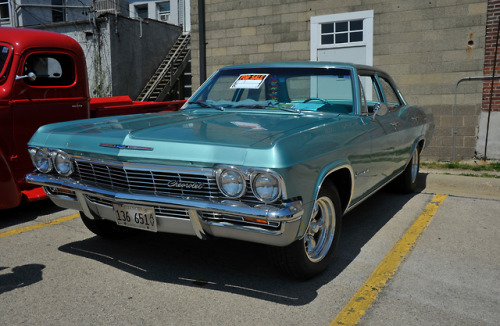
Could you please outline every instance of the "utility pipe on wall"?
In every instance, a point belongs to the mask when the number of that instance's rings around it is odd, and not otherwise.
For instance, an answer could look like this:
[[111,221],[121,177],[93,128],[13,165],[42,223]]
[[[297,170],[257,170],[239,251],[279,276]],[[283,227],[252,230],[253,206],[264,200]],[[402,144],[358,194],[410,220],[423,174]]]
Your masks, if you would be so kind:
[[205,7],[204,0],[198,0],[198,14],[199,36],[199,56],[200,78],[200,86],[206,79],[206,48],[205,25]]

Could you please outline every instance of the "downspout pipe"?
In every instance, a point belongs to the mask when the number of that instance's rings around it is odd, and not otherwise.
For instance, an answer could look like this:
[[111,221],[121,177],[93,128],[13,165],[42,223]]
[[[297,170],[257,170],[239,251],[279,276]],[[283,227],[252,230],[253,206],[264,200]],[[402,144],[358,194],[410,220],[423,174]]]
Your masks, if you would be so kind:
[[206,79],[206,46],[205,23],[205,4],[204,0],[198,0],[198,11],[199,33],[199,56],[200,78],[200,86]]
[[454,102],[453,119],[453,148],[452,161],[456,161],[456,145],[457,125],[457,93],[459,84],[466,81],[475,81],[479,80],[482,81],[491,80],[493,83],[493,80],[499,80],[500,76],[473,76],[471,77],[466,77],[462,78],[456,83],[455,90]]

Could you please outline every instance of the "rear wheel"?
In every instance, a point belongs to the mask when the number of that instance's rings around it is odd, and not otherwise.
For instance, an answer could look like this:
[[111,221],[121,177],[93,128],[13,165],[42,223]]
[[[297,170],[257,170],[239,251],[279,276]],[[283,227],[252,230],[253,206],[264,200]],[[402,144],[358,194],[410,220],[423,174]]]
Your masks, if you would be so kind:
[[315,203],[309,226],[303,239],[297,240],[291,244],[285,247],[275,247],[271,248],[272,259],[279,269],[296,278],[304,280],[308,279],[322,272],[326,269],[333,258],[334,253],[339,240],[342,217],[340,198],[335,187],[322,187]]
[[119,226],[115,223],[111,221],[105,220],[99,220],[95,219],[93,220],[89,218],[82,212],[79,213],[84,224],[90,231],[99,236],[104,238],[111,239],[118,239],[127,237],[131,235],[136,232],[134,229]]

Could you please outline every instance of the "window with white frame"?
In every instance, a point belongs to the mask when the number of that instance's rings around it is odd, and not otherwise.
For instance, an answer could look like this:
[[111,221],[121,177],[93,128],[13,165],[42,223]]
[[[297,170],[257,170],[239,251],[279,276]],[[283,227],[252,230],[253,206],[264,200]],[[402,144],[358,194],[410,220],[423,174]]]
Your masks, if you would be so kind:
[[53,7],[52,8],[52,22],[64,22],[66,19],[66,13],[64,8],[65,2],[64,0],[52,0],[51,3]]
[[148,19],[148,5],[146,4],[140,4],[142,5],[137,5],[135,6],[136,18]]
[[8,1],[0,1],[0,18],[2,21],[4,20],[8,21],[10,17],[9,9],[9,5]]
[[165,2],[161,2],[157,3],[157,10],[158,20],[163,21],[168,21],[170,16],[170,1],[163,1]]
[[346,62],[370,65],[373,65],[373,26],[374,10],[368,10],[366,11],[350,12],[317,16],[311,17],[311,40],[310,57],[312,61],[325,61]]
[[321,24],[321,45],[332,44],[342,44],[359,42],[363,42],[363,20],[353,20],[349,21],[331,22]]

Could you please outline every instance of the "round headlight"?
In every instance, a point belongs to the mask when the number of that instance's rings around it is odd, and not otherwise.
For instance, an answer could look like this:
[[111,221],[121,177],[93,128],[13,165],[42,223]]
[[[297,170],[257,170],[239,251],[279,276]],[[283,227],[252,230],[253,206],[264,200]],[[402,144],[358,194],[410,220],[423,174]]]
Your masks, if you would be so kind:
[[49,154],[45,149],[41,148],[37,149],[30,149],[30,153],[31,155],[32,161],[37,170],[43,173],[49,173],[52,169],[52,162]]
[[226,169],[228,170],[223,170],[220,174],[218,178],[218,184],[221,191],[225,196],[232,198],[236,198],[240,197],[244,194],[246,189],[246,185],[245,180],[243,176],[239,171],[231,169]]
[[274,174],[270,173],[258,173],[253,179],[252,184],[252,188],[255,196],[259,199],[267,203],[273,202],[279,198],[280,194],[280,186],[278,178]]
[[69,155],[61,151],[58,151],[54,156],[54,165],[55,169],[60,175],[67,176],[71,175],[73,172],[73,166],[71,161]]

